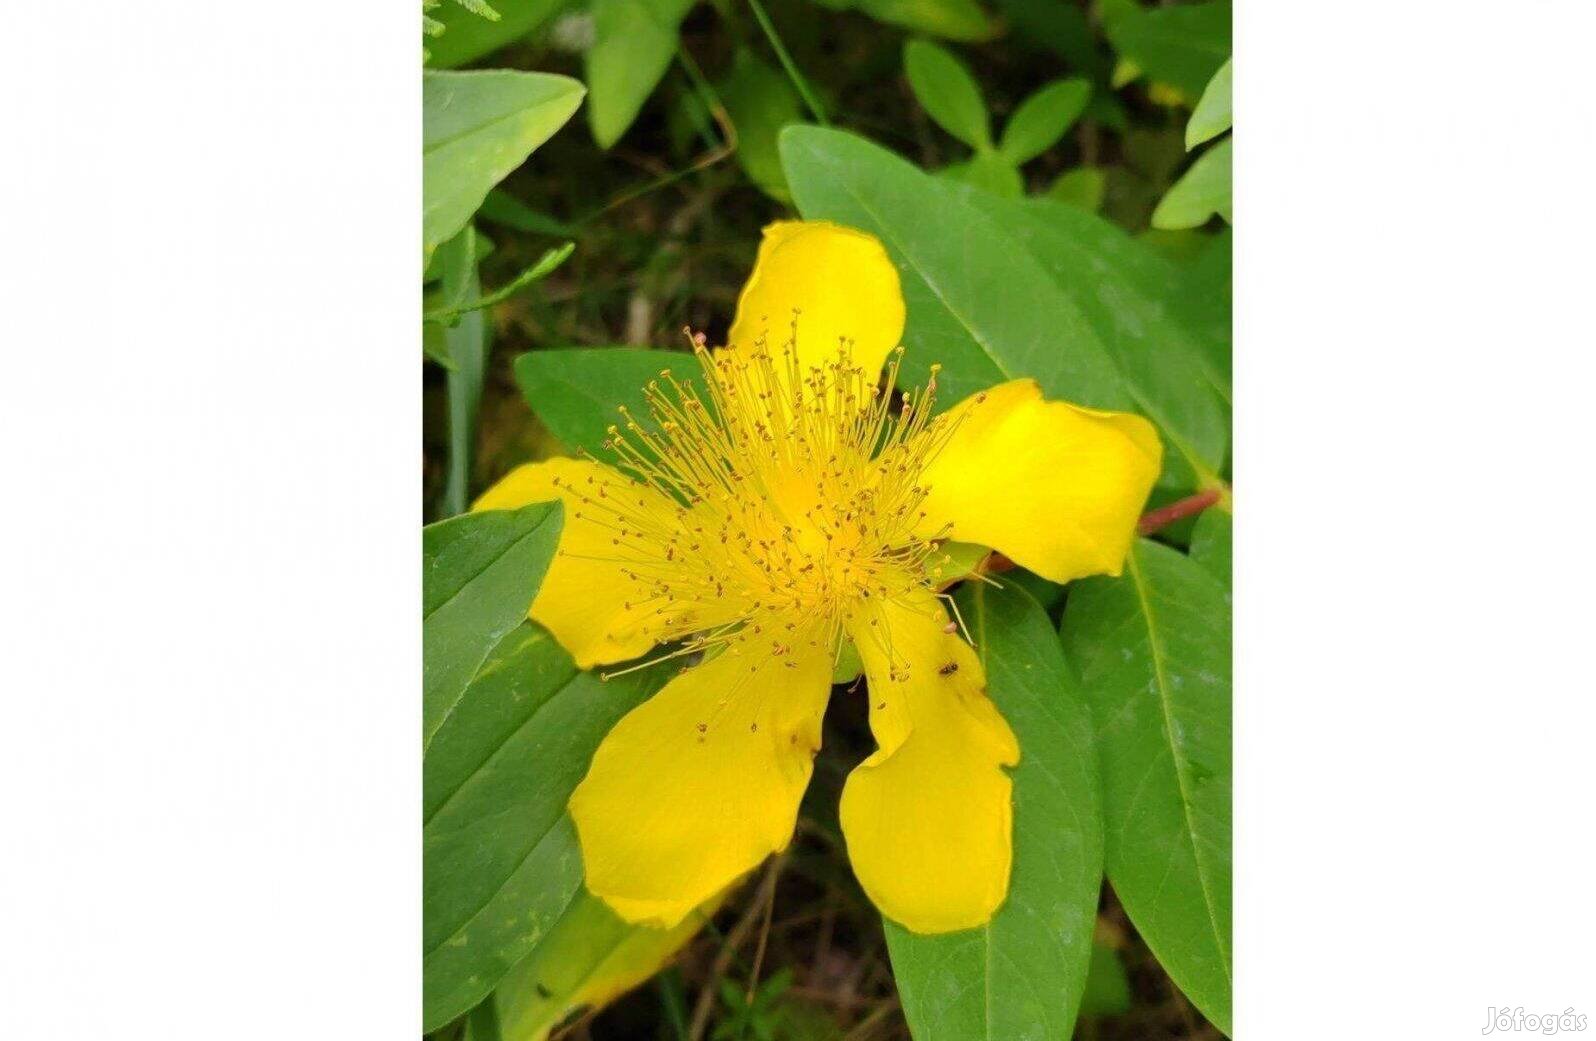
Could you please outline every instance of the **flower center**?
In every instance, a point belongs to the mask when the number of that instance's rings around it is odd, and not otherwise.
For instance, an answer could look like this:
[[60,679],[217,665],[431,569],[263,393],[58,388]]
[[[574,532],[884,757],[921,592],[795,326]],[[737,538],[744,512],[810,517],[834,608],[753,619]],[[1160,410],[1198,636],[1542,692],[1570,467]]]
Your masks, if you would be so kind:
[[895,598],[935,582],[947,558],[938,551],[943,533],[923,531],[924,469],[952,433],[952,422],[930,418],[937,370],[923,391],[895,401],[891,392],[903,350],[897,349],[882,381],[856,364],[846,341],[820,365],[803,365],[796,352],[796,322],[791,339],[773,351],[762,338],[750,347],[711,352],[694,336],[706,394],[664,370],[645,390],[652,423],[642,424],[624,408],[604,447],[617,454],[624,479],[576,489],[582,514],[611,528],[615,559],[635,589],[625,609],[665,640],[686,640],[682,654],[753,633],[769,639],[775,654],[788,652],[797,635],[835,648],[849,605],[871,597]]

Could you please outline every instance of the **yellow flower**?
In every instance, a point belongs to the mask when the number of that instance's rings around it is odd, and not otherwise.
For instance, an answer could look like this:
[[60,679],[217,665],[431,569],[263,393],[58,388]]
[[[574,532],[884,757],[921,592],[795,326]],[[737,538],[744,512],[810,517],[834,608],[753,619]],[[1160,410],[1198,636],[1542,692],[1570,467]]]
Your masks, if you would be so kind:
[[626,920],[668,927],[790,841],[819,740],[834,664],[846,639],[857,647],[868,681],[871,729],[878,747],[846,781],[839,812],[850,858],[865,891],[886,916],[919,933],[948,932],[985,923],[1006,898],[1011,860],[1011,782],[1002,767],[1018,762],[1019,744],[986,693],[984,667],[939,598],[944,540],[981,543],[1054,582],[1120,571],[1162,456],[1157,436],[1143,418],[1045,401],[1033,380],[1005,382],[933,418],[935,382],[895,404],[892,393],[905,311],[897,272],[876,238],[827,223],[787,222],[768,226],[724,350],[696,348],[704,389],[665,372],[648,389],[651,423],[626,415],[607,443],[616,463],[560,459],[519,467],[483,496],[475,508],[496,510],[559,497],[567,511],[561,545],[530,612],[585,667],[630,660],[665,642],[702,657],[615,725],[571,799],[589,889]]

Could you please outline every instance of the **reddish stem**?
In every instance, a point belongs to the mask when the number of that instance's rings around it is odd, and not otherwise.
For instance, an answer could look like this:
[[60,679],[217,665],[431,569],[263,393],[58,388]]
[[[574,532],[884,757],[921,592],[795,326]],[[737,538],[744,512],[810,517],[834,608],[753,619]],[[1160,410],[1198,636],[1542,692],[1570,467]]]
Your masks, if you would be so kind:
[[1182,499],[1163,507],[1148,512],[1141,518],[1137,530],[1140,535],[1149,535],[1170,524],[1190,516],[1197,514],[1219,502],[1221,497],[1221,490],[1216,488],[1207,490]]

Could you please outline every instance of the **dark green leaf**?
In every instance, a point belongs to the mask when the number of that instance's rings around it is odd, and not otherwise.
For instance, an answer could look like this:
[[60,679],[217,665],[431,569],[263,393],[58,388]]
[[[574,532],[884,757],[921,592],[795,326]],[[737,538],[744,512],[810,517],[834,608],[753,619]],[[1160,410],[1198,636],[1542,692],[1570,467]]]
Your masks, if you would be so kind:
[[985,663],[990,694],[1019,739],[1022,759],[1014,770],[1014,847],[1010,889],[1006,901],[987,926],[950,934],[918,935],[886,920],[888,946],[904,1010],[916,1041],[1012,1041],[1023,1038],[1069,1039],[1087,975],[1101,879],[1102,838],[1090,717],[1083,694],[1066,667],[1049,622],[1036,603],[1023,592],[970,583],[961,590],[961,609]]
[[528,233],[559,237],[573,237],[578,233],[575,226],[533,209],[515,197],[500,189],[495,189],[487,195],[478,211],[478,216],[482,219]]
[[1232,167],[1231,158],[1233,137],[1227,137],[1203,153],[1165,195],[1154,211],[1151,219],[1154,227],[1162,229],[1180,229],[1200,227],[1216,213],[1227,222],[1231,222],[1232,192]]
[[428,65],[439,70],[461,66],[529,34],[563,8],[570,5],[571,0],[494,0],[493,6],[500,14],[499,21],[489,21],[456,6],[447,4],[433,11],[433,16],[446,27],[441,35],[426,42],[430,55]]
[[1232,12],[1229,0],[1144,8],[1134,4],[1116,5],[1112,13],[1104,12],[1104,29],[1121,57],[1130,61],[1153,80],[1175,86],[1195,100],[1230,55]]
[[1098,1017],[1123,1014],[1131,1009],[1132,1000],[1128,975],[1115,949],[1101,943],[1094,943],[1085,989],[1082,997],[1081,1012],[1082,1017]]
[[799,125],[782,132],[780,144],[789,184],[801,213],[808,219],[829,219],[879,236],[899,270],[907,307],[903,376],[910,382],[925,383],[931,363],[942,363],[940,402],[949,403],[1002,381],[1020,377],[1035,377],[1047,395],[1098,408],[1123,409],[1133,405],[1112,359],[1057,283],[1016,238],[971,202],[976,198],[1000,200],[926,174],[901,158],[851,133]]
[[[470,311],[443,327],[443,338],[449,360],[447,382],[449,413],[449,462],[441,511],[446,517],[464,512],[467,506],[477,423],[488,353],[490,330],[481,311]],[[475,229],[470,223],[440,248],[441,290],[437,306],[445,310],[460,307],[482,295],[474,249]]]
[[1219,471],[1228,442],[1228,414],[1201,363],[1197,332],[1181,321],[1170,301],[1179,281],[1179,272],[1109,222],[1077,209],[1041,199],[1013,203],[974,195],[971,200],[1004,228],[1049,273],[1070,307],[1114,361],[1138,409],[1156,423],[1172,453],[1167,461],[1180,487],[1192,487]]
[[1221,581],[1227,589],[1231,588],[1233,563],[1232,548],[1233,517],[1227,510],[1217,507],[1213,507],[1204,511],[1199,517],[1194,528],[1190,548],[1190,557]]
[[739,49],[731,69],[718,86],[718,91],[737,133],[737,160],[751,180],[764,191],[779,201],[791,202],[781,166],[776,139],[783,126],[800,121],[801,114],[799,97],[783,74],[760,61],[751,51]]
[[1228,591],[1201,565],[1162,544],[1140,539],[1127,561],[1123,577],[1087,579],[1072,586],[1063,619],[1062,642],[1091,702],[1101,768],[1107,875],[1133,923],[1173,980],[1206,1016],[1228,1034],[1231,1028],[1231,612]]
[[1043,87],[1023,101],[1005,125],[998,148],[1000,154],[1014,166],[1019,166],[1040,155],[1055,144],[1084,111],[1091,94],[1091,83],[1085,79],[1058,80]]
[[1228,59],[1213,77],[1205,89],[1188,123],[1185,140],[1188,150],[1223,133],[1232,127],[1232,63]]
[[460,231],[494,185],[523,163],[531,153],[571,117],[586,92],[579,82],[563,76],[502,70],[423,73],[423,242],[425,254]]
[[699,379],[700,367],[695,358],[682,352],[618,348],[536,350],[517,357],[514,366],[515,377],[529,405],[556,438],[573,450],[585,450],[601,456],[608,426],[622,422],[618,409],[623,405],[642,419],[649,415],[644,391],[649,381],[657,381],[662,370],[671,369],[678,379]]
[[593,0],[594,40],[585,57],[586,80],[592,95],[587,112],[594,137],[601,148],[608,149],[625,133],[669,67],[678,45],[678,27],[694,0]]
[[423,712],[424,744],[430,744],[437,730],[455,707],[495,643],[524,619],[555,550],[564,519],[558,503],[540,503],[514,511],[495,511],[466,515],[423,528],[424,658]]
[[1229,227],[1210,237],[1196,258],[1183,269],[1177,305],[1185,321],[1200,332],[1206,370],[1227,404],[1231,401],[1232,281],[1232,233]]
[[569,796],[586,771],[596,746],[612,726],[663,683],[665,669],[653,668],[608,681],[579,670],[548,632],[525,620],[498,643],[429,744],[424,761],[423,1028],[433,1030],[476,1004],[548,933],[582,889],[582,861],[575,831],[565,810]]
[[1009,38],[1018,44],[1049,49],[1064,58],[1069,67],[1100,79],[1106,76],[1109,67],[1098,51],[1095,33],[1084,8],[1057,0],[998,0],[997,4],[1008,17],[1013,29]]
[[977,150],[989,150],[991,146],[988,115],[978,87],[973,77],[961,61],[945,48],[925,40],[914,39],[907,42],[904,51],[904,69],[914,94],[931,118],[950,134]]

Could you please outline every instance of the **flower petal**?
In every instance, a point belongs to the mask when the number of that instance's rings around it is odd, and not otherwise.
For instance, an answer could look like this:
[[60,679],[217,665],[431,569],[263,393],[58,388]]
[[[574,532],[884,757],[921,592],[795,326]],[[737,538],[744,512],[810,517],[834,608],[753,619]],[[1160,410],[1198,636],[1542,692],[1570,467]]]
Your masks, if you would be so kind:
[[959,636],[945,632],[948,618],[930,592],[918,592],[909,601],[866,600],[848,623],[868,674],[872,729],[880,748],[850,774],[841,799],[841,822],[854,870],[868,896],[884,914],[916,933],[939,933],[973,927],[988,921],[1007,895],[1012,849],[1012,785],[1001,766],[1017,764],[1020,750],[1012,732],[986,694],[984,669],[974,651]]
[[632,659],[652,649],[666,620],[661,615],[627,605],[639,596],[637,583],[623,572],[623,554],[614,544],[614,532],[581,503],[586,488],[624,489],[636,497],[657,499],[661,511],[676,508],[657,492],[637,485],[612,468],[589,461],[559,458],[517,467],[481,496],[472,510],[515,509],[532,503],[560,499],[566,506],[560,544],[528,616],[549,629],[582,669]]
[[950,539],[989,546],[1042,577],[1061,583],[1092,574],[1119,574],[1135,533],[1137,520],[1160,470],[1162,448],[1152,424],[1138,415],[1090,410],[1059,401],[1044,401],[1036,381],[1025,379],[1004,383],[960,402],[948,416],[960,424],[928,467],[923,479],[930,486],[918,532],[926,537],[944,531]]
[[906,312],[898,273],[878,239],[870,235],[824,221],[787,221],[767,225],[752,274],[742,291],[727,342],[732,348],[749,347],[760,334],[767,334],[773,348],[788,339],[794,310],[799,312],[797,348],[800,364],[808,369],[836,357],[841,338],[853,340],[852,361],[870,375],[879,371],[902,336]]
[[[819,639],[788,637],[780,622],[763,622],[763,637],[749,629],[716,657],[681,673],[650,699],[627,714],[601,743],[588,773],[571,797],[570,810],[579,833],[588,888],[626,920],[670,928],[711,896],[791,840],[801,795],[808,783],[830,685],[831,657]],[[782,632],[791,651],[772,654],[771,632]]]

